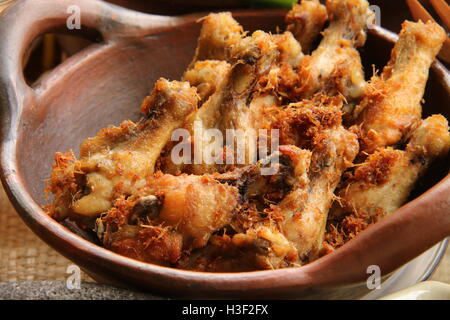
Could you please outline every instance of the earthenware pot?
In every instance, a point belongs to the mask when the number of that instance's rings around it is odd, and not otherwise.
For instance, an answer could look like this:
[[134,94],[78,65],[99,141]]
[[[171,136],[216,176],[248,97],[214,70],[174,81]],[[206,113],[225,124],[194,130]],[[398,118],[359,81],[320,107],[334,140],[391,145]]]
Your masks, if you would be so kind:
[[[44,194],[45,180],[49,177],[54,152],[77,149],[83,139],[95,135],[98,130],[110,124],[117,124],[126,119],[137,120],[139,116],[139,104],[159,77],[178,79],[192,58],[200,28],[196,21],[201,15],[167,17],[143,14],[94,0],[19,0],[6,10],[0,20],[0,97],[2,117],[1,138],[1,178],[7,192],[19,214],[34,232],[51,246],[78,265],[96,280],[127,287],[136,287],[173,296],[195,297],[276,298],[288,297],[319,298],[333,297],[354,298],[367,291],[366,283],[368,265],[378,265],[384,275],[388,274],[446,237],[450,234],[450,177],[448,173],[448,161],[436,167],[424,178],[412,197],[415,198],[396,212],[368,229],[337,251],[303,267],[278,270],[228,274],[216,274],[178,270],[141,262],[118,255],[80,237],[46,215],[41,207],[47,201]],[[31,42],[38,36],[48,31],[67,30],[68,7],[72,5],[80,7],[82,31],[101,33],[103,41],[93,45],[74,55],[31,87],[24,82],[22,60]],[[437,61],[432,67],[425,97],[424,114],[441,113],[449,117],[450,79],[449,72]],[[367,44],[362,53],[368,75],[373,62],[380,69],[387,61],[396,36],[380,28],[371,29]],[[275,32],[277,26],[283,27],[284,11],[251,11],[234,13],[235,17],[249,30],[262,29]]]

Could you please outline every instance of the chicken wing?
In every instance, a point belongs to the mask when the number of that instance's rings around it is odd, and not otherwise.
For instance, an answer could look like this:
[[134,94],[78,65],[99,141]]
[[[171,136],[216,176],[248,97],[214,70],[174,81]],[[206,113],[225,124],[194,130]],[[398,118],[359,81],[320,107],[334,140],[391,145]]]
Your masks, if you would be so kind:
[[361,151],[372,154],[376,149],[394,145],[402,141],[408,134],[410,130],[420,122],[422,109],[421,105],[430,66],[446,38],[446,33],[439,25],[431,21],[426,23],[419,22],[415,23],[406,21],[403,25],[398,41],[392,51],[391,59],[379,77],[373,77],[368,86],[367,91],[356,111],[357,115],[356,125],[360,126]]
[[[170,141],[166,146],[158,162],[158,168],[166,173],[174,174],[178,174],[183,172],[199,174],[215,172],[216,168],[214,164],[198,163],[194,163],[193,155],[198,154],[203,154],[203,146],[209,142],[206,136],[200,135],[196,137],[197,143],[193,143],[196,129],[200,131],[209,128],[215,128],[220,118],[221,114],[220,108],[223,95],[227,88],[230,77],[231,65],[224,61],[210,60],[196,62],[184,75],[184,80],[189,82],[191,86],[196,87],[200,100],[199,106],[198,110],[187,117],[184,127],[189,133],[189,141],[180,142],[178,141]],[[188,161],[174,161],[174,155],[171,153],[177,151],[174,147],[180,143],[187,143],[191,144],[191,153],[185,157]],[[172,137],[176,140],[182,137]],[[181,156],[176,153],[175,157]]]
[[[291,190],[295,186],[296,176],[305,176],[308,169],[311,152],[291,146],[285,146],[279,151],[253,165],[237,169],[234,171],[221,174],[215,174],[214,178],[221,182],[237,188],[241,198],[241,204],[229,225],[220,233],[214,235],[207,247],[198,252],[193,252],[192,256],[186,261],[182,262],[183,268],[208,271],[221,271],[271,269],[291,266],[299,263],[297,251],[294,245],[286,239],[279,227],[279,222],[282,218],[274,208]],[[268,164],[273,162],[273,157],[277,157],[279,169],[272,175],[264,175],[263,170]]]
[[[159,174],[150,179],[146,186],[129,198],[116,201],[114,207],[97,220],[97,231],[105,246],[119,253],[146,261],[165,265],[174,264],[180,259],[182,251],[189,252],[193,249],[204,247],[207,243],[212,233],[220,229],[230,222],[238,204],[239,194],[237,188],[218,182],[210,177],[180,175],[176,176]],[[129,251],[130,246],[135,250]]]
[[242,40],[244,36],[243,28],[232,16],[230,12],[224,12],[220,13],[210,14],[201,20],[203,22],[194,58],[191,64],[191,68],[197,61],[210,60],[220,60],[229,61],[232,47]]
[[[190,85],[197,88],[197,92],[200,97],[199,106],[201,106],[217,91],[221,89],[222,85],[229,75],[231,67],[227,62],[216,60],[205,60],[196,62],[192,67],[186,71],[183,77],[183,80],[189,82]],[[205,112],[203,108],[201,112]]]
[[368,19],[368,2],[365,0],[328,0],[326,3],[328,14],[330,18],[330,25],[324,32],[323,38],[319,46],[311,55],[304,58],[301,63],[299,69],[299,86],[298,93],[302,98],[306,98],[321,90],[330,95],[342,94],[348,99],[358,99],[363,93],[365,85],[364,74],[359,53],[356,49],[364,45],[366,38],[365,30]]
[[[64,218],[69,212],[84,216],[97,216],[112,207],[113,193],[131,193],[133,188],[154,172],[155,163],[161,151],[169,139],[173,130],[183,126],[187,116],[196,110],[198,99],[195,88],[191,88],[188,83],[159,79],[156,84],[150,96],[145,99],[141,107],[146,116],[137,124],[127,120],[118,127],[112,127],[101,130],[96,137],[85,140],[82,144],[80,150],[80,159],[76,160],[74,156],[69,160],[62,163],[60,154],[58,154],[51,180],[51,189],[54,193],[55,199],[53,212],[56,217]],[[69,189],[60,186],[68,186],[67,179],[71,181]],[[61,171],[61,164],[65,167]]]
[[450,146],[450,135],[447,121],[442,115],[434,115],[422,121],[419,127],[413,131],[411,138],[405,150],[395,150],[389,147],[381,149],[370,155],[364,163],[357,166],[354,172],[337,193],[340,200],[336,202],[331,214],[334,218],[353,213],[358,217],[364,217],[375,220],[393,212],[405,203],[418,178],[423,175],[430,163],[436,159],[447,156]]
[[288,13],[286,16],[285,21],[287,25],[287,30],[290,31],[301,45],[304,54],[308,54],[311,52],[313,43],[316,40],[328,18],[326,7],[317,0],[302,0],[301,2],[294,4],[293,8]]
[[334,191],[338,184],[342,174],[351,164],[359,149],[357,136],[346,130],[341,126],[324,130],[314,138],[311,162],[307,178],[302,174],[298,176],[298,182],[294,190],[283,199],[279,205],[279,210],[284,218],[280,225],[285,237],[295,245],[301,262],[304,263],[318,258],[324,240],[326,223],[329,209],[334,198]]
[[[191,133],[193,140],[194,159],[192,165],[184,166],[182,171],[201,175],[206,173],[223,172],[237,166],[245,166],[256,162],[257,149],[255,141],[256,137],[256,129],[252,114],[253,108],[248,106],[254,93],[254,89],[260,80],[266,76],[273,64],[277,61],[278,53],[276,44],[272,41],[273,37],[269,34],[258,30],[250,36],[244,38],[233,46],[230,59],[232,67],[217,87],[215,91],[196,113],[191,117],[186,127]],[[231,151],[227,152],[222,149],[209,148],[214,141],[204,132],[208,129],[214,129],[219,131],[223,140],[218,145],[224,145]],[[229,135],[236,134],[226,141],[227,131]]]

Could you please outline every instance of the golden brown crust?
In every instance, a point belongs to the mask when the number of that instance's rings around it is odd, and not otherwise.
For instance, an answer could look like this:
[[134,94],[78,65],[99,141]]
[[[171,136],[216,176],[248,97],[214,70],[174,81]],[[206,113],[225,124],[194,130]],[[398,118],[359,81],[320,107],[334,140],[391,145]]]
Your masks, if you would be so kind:
[[448,154],[450,146],[450,136],[448,124],[445,118],[439,115],[434,115],[422,121],[419,127],[413,133],[405,150],[395,150],[390,147],[378,150],[367,158],[363,163],[358,165],[354,171],[343,184],[337,194],[338,198],[331,212],[331,216],[340,218],[354,214],[358,217],[366,217],[366,219],[376,219],[390,214],[404,204],[417,181],[425,172],[428,166],[435,160]]
[[286,16],[285,21],[287,25],[287,30],[290,31],[299,42],[304,53],[308,54],[311,50],[314,42],[320,34],[321,31],[328,18],[326,7],[317,0],[302,0],[301,2],[294,4],[293,8],[288,13]]
[[367,21],[368,9],[368,2],[365,0],[327,0],[327,11],[330,18],[330,25],[324,32],[323,38],[317,49],[312,52],[310,56],[303,59],[299,67],[299,82],[297,91],[297,95],[302,98],[308,98],[320,90],[330,95],[342,94],[348,99],[358,99],[363,94],[365,83],[364,75],[360,57],[356,49],[364,44],[366,37],[365,30]]
[[373,153],[376,149],[394,145],[403,141],[418,124],[421,118],[422,107],[421,103],[428,77],[428,71],[430,66],[446,38],[444,30],[438,25],[430,21],[425,24],[421,22],[404,22],[399,39],[392,51],[391,58],[380,77],[374,76],[368,85],[367,90],[357,110],[359,114],[356,122],[360,127],[360,133],[363,152]]
[[202,23],[202,27],[198,41],[197,47],[194,58],[191,64],[192,67],[197,61],[210,60],[220,60],[229,61],[231,53],[230,49],[242,39],[244,34],[242,26],[233,19],[232,15],[228,12],[219,13],[211,14],[200,20]]
[[[63,218],[68,215],[97,216],[111,207],[114,197],[121,194],[130,194],[140,184],[142,180],[153,174],[156,161],[174,129],[181,127],[187,116],[196,110],[198,100],[195,88],[191,88],[188,83],[178,82],[170,82],[164,79],[159,79],[156,83],[151,95],[145,98],[141,108],[146,114],[145,118],[136,124],[130,121],[125,121],[118,127],[111,127],[101,130],[96,137],[85,140],[82,144],[80,150],[80,160],[67,160],[57,155],[56,162],[52,176],[52,190],[55,195],[54,216]],[[68,180],[72,181],[63,190],[59,187],[60,181]],[[63,164],[65,169],[60,169]],[[61,175],[67,175],[66,179]]]

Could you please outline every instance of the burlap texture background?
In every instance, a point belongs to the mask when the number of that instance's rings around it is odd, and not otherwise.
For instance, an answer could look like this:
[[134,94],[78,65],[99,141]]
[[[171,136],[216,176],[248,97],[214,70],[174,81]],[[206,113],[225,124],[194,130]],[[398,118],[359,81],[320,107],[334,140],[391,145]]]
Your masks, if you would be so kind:
[[[27,281],[37,281],[64,280],[70,275],[66,273],[67,267],[73,263],[68,260],[51,248],[36,236],[24,223],[15,211],[8,199],[2,187],[0,185],[0,282]],[[87,275],[83,274],[82,280],[92,281]]]

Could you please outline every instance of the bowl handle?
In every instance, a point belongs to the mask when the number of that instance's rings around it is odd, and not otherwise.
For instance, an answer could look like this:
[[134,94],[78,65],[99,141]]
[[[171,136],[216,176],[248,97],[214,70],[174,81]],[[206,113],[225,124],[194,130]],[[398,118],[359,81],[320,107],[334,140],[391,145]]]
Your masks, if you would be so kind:
[[[181,17],[174,17],[144,14],[117,6],[98,0],[18,0],[7,8],[0,18],[0,98],[3,106],[9,106],[19,110],[9,110],[9,115],[16,113],[20,113],[23,106],[23,99],[34,95],[33,90],[26,84],[23,74],[23,58],[33,40],[49,30],[64,29],[69,35],[71,31],[85,31],[89,29],[99,31],[106,45],[124,38],[147,36],[162,33],[166,29],[175,25],[181,27],[185,23],[189,23],[198,19],[199,15],[189,15]],[[4,114],[8,111],[3,109]],[[76,22],[80,22],[79,27]]]

